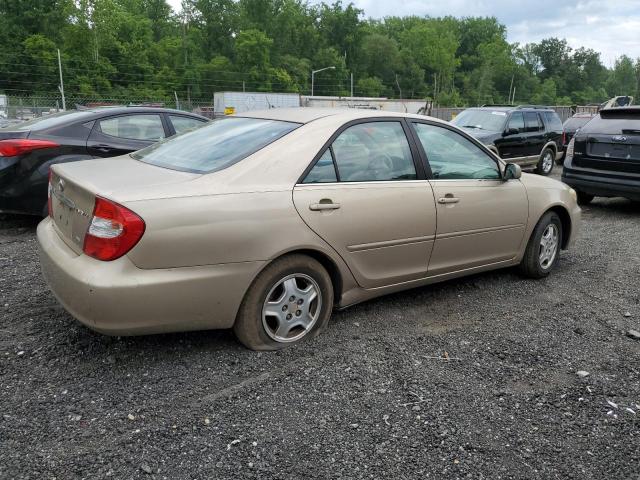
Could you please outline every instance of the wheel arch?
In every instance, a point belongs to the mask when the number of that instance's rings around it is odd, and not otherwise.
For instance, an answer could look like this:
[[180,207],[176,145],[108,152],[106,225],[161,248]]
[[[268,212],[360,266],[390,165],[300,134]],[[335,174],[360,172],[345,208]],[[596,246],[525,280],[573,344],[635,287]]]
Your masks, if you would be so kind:
[[314,259],[320,263],[326,270],[330,277],[334,293],[334,305],[338,305],[342,297],[344,285],[344,281],[340,269],[334,259],[333,259],[327,254],[317,249],[305,247],[282,252],[270,259],[255,275],[254,280],[260,275],[264,269],[275,261],[281,258],[296,254],[305,255]]
[[560,205],[555,205],[545,211],[543,215],[548,212],[552,212],[557,214],[561,221],[562,227],[562,238],[561,249],[566,249],[569,243],[572,233],[572,225],[571,218],[568,211],[564,206]]
[[309,256],[319,262],[327,271],[331,279],[332,285],[334,292],[334,304],[338,304],[342,296],[343,284],[342,275],[339,268],[332,258],[323,252],[313,249],[306,248],[304,249],[300,249],[287,252],[280,256],[284,256],[294,254],[300,254]]
[[[555,156],[557,154],[558,150],[558,148],[555,142],[553,141],[548,141],[544,146],[541,151],[541,155],[543,151],[544,152],[545,149],[549,148],[553,150]],[[555,159],[554,157],[554,161],[555,163]]]

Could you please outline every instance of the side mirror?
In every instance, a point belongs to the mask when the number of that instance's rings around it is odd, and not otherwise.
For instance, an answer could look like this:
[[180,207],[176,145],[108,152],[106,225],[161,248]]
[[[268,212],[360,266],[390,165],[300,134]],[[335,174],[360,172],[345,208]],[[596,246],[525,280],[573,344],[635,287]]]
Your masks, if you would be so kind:
[[521,132],[516,128],[508,128],[504,131],[503,136],[507,136],[517,134]]
[[503,180],[520,179],[522,175],[522,171],[520,166],[516,164],[510,163],[508,163],[505,168]]

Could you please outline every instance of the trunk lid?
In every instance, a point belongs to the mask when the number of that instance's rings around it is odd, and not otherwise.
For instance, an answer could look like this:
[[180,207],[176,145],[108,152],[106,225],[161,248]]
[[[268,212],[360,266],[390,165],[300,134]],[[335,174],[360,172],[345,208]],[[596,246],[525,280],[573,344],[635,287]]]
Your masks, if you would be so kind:
[[31,131],[20,131],[8,129],[0,129],[0,140],[12,139],[16,139],[27,138]]
[[640,173],[640,134],[621,134],[617,135],[605,134],[590,134],[576,141],[576,152],[581,152],[581,155],[576,155],[574,164],[579,167],[607,170],[632,173]]
[[155,198],[163,198],[179,185],[199,177],[201,175],[175,171],[143,163],[133,159],[128,156],[114,158],[76,162],[54,165],[51,170],[51,202],[54,227],[61,238],[75,253],[81,254],[83,250],[84,238],[92,218],[96,195],[123,204],[128,201]]

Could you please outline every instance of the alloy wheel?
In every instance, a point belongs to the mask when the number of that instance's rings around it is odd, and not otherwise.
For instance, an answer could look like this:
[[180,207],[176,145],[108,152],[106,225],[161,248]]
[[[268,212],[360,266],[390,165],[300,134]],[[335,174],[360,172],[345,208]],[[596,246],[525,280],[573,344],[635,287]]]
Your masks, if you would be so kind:
[[553,161],[554,161],[552,153],[548,150],[547,150],[544,155],[542,161],[542,169],[545,174],[549,173],[552,170],[553,166]]
[[539,248],[539,258],[540,266],[545,270],[549,269],[553,264],[556,257],[559,245],[559,232],[557,226],[551,222],[546,228],[541,238]]
[[283,343],[289,343],[297,341],[306,335],[314,326],[319,318],[322,307],[322,293],[316,281],[309,276],[301,273],[295,273],[287,276],[276,282],[267,295],[263,305],[262,314],[262,324],[265,331],[272,340]]

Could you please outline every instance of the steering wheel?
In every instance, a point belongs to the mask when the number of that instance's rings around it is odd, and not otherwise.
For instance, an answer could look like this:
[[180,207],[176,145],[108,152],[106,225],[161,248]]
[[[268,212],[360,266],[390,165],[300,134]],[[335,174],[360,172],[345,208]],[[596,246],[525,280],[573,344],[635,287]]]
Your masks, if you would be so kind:
[[370,169],[377,174],[383,172],[389,172],[394,170],[394,163],[392,158],[387,154],[383,152],[377,152],[373,156],[369,162]]

